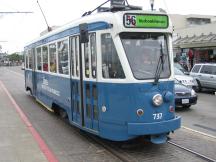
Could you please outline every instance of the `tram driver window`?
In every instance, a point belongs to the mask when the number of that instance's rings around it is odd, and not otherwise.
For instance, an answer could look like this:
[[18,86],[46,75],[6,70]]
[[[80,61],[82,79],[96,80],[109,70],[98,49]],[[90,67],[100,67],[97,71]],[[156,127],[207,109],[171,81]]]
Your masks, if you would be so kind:
[[102,72],[103,78],[121,79],[125,78],[125,75],[122,68],[119,58],[117,54],[117,52],[112,39],[111,35],[107,33],[108,34],[103,34],[101,35],[101,39],[102,63]]

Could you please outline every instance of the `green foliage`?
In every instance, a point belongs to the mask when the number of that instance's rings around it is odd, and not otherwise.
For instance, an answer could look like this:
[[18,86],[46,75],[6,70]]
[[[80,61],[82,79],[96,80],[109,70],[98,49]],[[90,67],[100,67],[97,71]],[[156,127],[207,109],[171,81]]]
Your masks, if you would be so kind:
[[10,61],[17,61],[24,60],[24,59],[23,55],[20,55],[16,53],[13,53],[13,54],[6,56],[8,57]]

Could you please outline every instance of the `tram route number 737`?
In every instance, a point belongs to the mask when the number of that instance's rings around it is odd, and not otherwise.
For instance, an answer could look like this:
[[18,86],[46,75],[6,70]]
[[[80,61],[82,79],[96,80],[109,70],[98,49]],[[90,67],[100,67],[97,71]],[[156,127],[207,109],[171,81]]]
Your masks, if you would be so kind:
[[162,113],[155,113],[154,115],[153,113],[153,118],[154,120],[158,120],[162,119],[163,115]]

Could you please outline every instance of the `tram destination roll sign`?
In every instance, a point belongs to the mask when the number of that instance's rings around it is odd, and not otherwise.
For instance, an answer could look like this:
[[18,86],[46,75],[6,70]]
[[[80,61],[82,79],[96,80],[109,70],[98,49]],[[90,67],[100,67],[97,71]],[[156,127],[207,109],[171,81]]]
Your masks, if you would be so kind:
[[167,28],[169,24],[168,17],[167,15],[159,15],[141,14],[131,14],[127,13],[125,14],[124,15],[124,26],[127,28]]

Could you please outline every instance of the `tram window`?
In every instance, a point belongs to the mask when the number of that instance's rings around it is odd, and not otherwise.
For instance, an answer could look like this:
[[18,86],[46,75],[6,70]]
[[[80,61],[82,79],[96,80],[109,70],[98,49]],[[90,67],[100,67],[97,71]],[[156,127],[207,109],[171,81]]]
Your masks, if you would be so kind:
[[72,76],[74,76],[75,63],[74,58],[75,60],[75,39],[76,38],[72,37],[70,43],[71,41],[71,68]]
[[41,64],[42,66],[41,59],[41,48],[40,47],[36,49],[37,61],[37,70],[41,70]]
[[68,40],[64,40],[59,42],[58,43],[58,59],[59,63],[58,65],[59,73],[62,74],[69,74],[69,65],[68,60],[69,62],[68,55]]
[[97,100],[97,95],[98,97],[97,93],[97,89],[96,85],[93,85],[93,93],[92,91],[93,95],[92,93],[94,100]]
[[86,116],[89,118],[91,118],[91,105],[87,103],[86,106]]
[[92,106],[94,107],[94,117],[93,115],[94,120],[98,120],[98,109],[97,105]]
[[104,78],[120,79],[125,78],[125,75],[122,68],[119,58],[117,54],[117,52],[112,39],[111,35],[107,33],[108,34],[103,34],[101,35],[101,39],[102,57],[102,74]]
[[146,79],[153,79],[155,78],[155,74],[159,63],[160,58],[164,59],[163,60],[163,67],[161,70],[160,78],[166,78],[170,76],[170,64],[169,59],[168,42],[168,38],[166,34],[162,33],[141,33],[131,32],[129,33],[120,33],[120,37],[131,69],[133,74],[135,78],[139,80]]
[[96,78],[96,69],[97,61],[96,63],[97,60],[96,55],[97,57],[96,44],[96,37],[95,33],[93,34],[91,34],[90,37],[90,42],[91,56],[91,63],[92,77],[95,78]]
[[28,68],[31,69],[32,69],[33,62],[32,51],[30,50],[28,51],[29,61],[28,60],[29,64]]
[[28,57],[29,59],[28,55],[28,51],[25,51],[25,68],[28,68],[28,59],[29,61]]
[[56,63],[57,65],[56,60],[56,44],[54,43],[52,44],[50,44],[49,47],[49,59],[50,63],[49,61],[50,68],[50,72],[56,73],[57,71]]
[[42,52],[43,64],[43,71],[48,71],[48,50],[47,46],[43,46],[42,48]]
[[84,52],[85,66],[85,74],[86,78],[89,78],[89,72],[90,74],[89,67],[89,43],[85,43],[84,46]]
[[79,39],[77,36],[75,39],[75,57],[76,71],[75,69],[76,73],[76,76],[79,76]]

